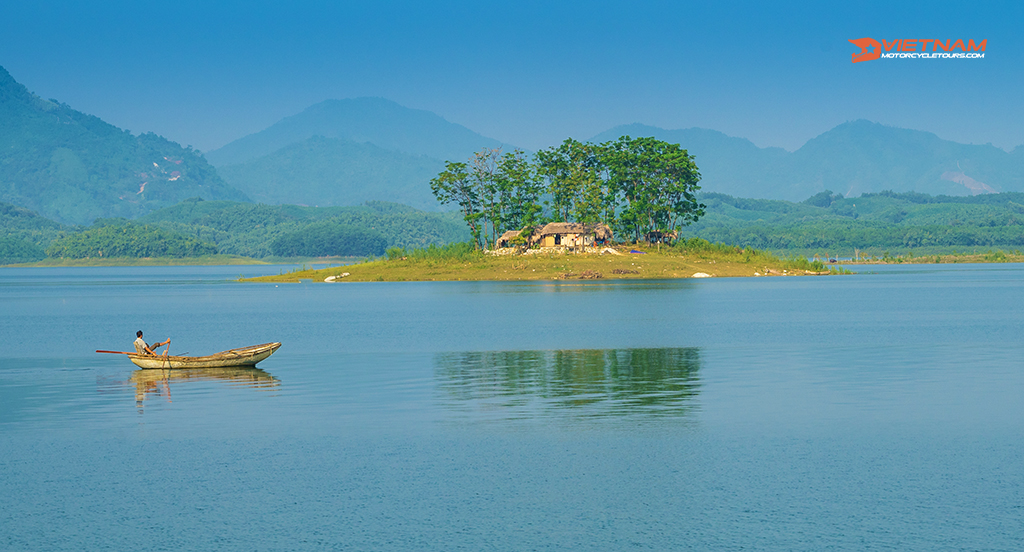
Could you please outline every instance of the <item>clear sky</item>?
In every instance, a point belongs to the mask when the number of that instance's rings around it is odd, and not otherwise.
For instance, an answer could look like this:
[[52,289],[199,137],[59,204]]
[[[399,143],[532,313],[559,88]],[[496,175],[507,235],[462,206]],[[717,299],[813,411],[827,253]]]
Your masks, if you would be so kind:
[[[946,139],[1012,148],[1024,142],[1024,2],[550,2],[306,2],[218,1],[175,2],[34,0],[0,2],[0,64],[29,89],[137,133],[151,131],[203,150],[214,149],[325,99],[378,95],[412,108],[430,110],[487,136],[534,150],[571,137],[585,139],[618,124],[638,122],[671,129],[703,126],[750,139],[758,145],[796,149],[809,139],[845,121],[862,118],[895,126],[931,131]],[[985,60],[879,60],[851,64],[851,38],[886,39],[987,39]]]

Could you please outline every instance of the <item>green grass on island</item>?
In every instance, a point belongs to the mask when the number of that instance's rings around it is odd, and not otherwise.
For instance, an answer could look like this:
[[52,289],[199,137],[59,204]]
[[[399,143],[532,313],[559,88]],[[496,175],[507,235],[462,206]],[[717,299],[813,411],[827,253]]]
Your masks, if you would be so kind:
[[495,255],[477,250],[467,243],[413,250],[389,249],[385,258],[364,263],[319,269],[305,269],[273,276],[243,279],[252,282],[298,282],[306,280],[321,282],[333,276],[334,281],[486,281],[628,279],[667,279],[709,276],[714,277],[820,275],[845,272],[805,258],[783,259],[765,252],[691,239],[673,246],[641,245],[622,245],[609,247],[616,252],[585,253],[541,251],[530,254]]

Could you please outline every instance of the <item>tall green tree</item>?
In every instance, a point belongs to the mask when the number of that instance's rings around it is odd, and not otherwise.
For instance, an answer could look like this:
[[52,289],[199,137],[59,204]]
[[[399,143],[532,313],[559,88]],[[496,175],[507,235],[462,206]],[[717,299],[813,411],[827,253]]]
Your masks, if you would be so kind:
[[601,162],[608,172],[611,185],[623,203],[615,221],[616,231],[623,235],[631,235],[637,242],[653,231],[672,232],[680,227],[695,221],[704,214],[705,206],[697,201],[695,194],[699,187],[700,174],[691,155],[678,144],[672,144],[649,137],[633,138],[624,135],[617,140],[603,144],[601,150]]
[[536,155],[538,173],[547,180],[547,190],[551,198],[551,217],[556,220],[586,222],[597,222],[607,218],[609,211],[614,216],[615,193],[608,186],[601,162],[601,148],[589,143],[582,143],[569,137],[559,146],[540,151]]
[[499,148],[485,148],[478,152],[466,163],[448,162],[444,171],[431,181],[432,191],[442,204],[455,203],[459,205],[474,237],[477,247],[493,246],[500,234],[509,229],[520,229],[540,222],[543,210],[539,199],[546,189],[523,151],[517,150],[503,154]]
[[[623,138],[599,145],[568,139],[558,146],[537,152],[532,164],[521,150],[504,154],[498,149],[482,149],[467,164],[447,162],[445,171],[431,181],[432,190],[442,204],[455,203],[459,205],[479,247],[494,243],[502,231],[522,228],[541,222],[546,216],[553,220],[584,223],[604,222],[614,227],[619,234],[629,236],[638,241],[648,237],[652,231],[670,232],[703,216],[705,206],[695,200],[700,175],[690,155],[678,145],[651,138]],[[545,193],[549,199],[550,212],[544,213],[540,200]]]
[[497,223],[500,227],[499,234],[507,230],[518,230],[538,224],[542,219],[541,197],[544,192],[544,186],[537,173],[536,169],[530,162],[523,151],[516,150],[500,156],[495,175],[500,194],[500,201],[503,208]]
[[480,222],[485,215],[483,209],[479,190],[474,184],[478,181],[471,177],[466,163],[447,161],[445,170],[429,182],[434,195],[442,205],[454,203],[458,206],[474,238],[474,242],[479,249],[483,236]]
[[496,241],[504,211],[502,184],[497,175],[501,157],[501,148],[485,148],[474,154],[469,163],[470,185],[476,192],[480,200],[480,212],[479,225],[483,240],[484,247]]

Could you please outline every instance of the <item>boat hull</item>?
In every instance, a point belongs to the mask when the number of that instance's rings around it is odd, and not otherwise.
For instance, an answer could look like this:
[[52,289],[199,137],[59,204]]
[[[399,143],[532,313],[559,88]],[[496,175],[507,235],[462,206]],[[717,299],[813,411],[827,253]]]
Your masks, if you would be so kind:
[[281,342],[276,342],[225,351],[213,355],[198,357],[127,354],[131,361],[141,369],[183,369],[206,368],[253,367],[259,362],[267,358],[281,346]]

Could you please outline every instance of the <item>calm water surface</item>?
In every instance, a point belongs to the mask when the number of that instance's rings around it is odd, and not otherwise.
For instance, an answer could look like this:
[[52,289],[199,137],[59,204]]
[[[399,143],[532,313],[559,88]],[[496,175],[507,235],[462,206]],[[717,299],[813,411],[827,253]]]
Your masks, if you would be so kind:
[[[758,550],[1024,550],[1024,265],[863,266],[855,276],[631,282],[240,284],[230,280],[289,267],[196,267],[0,269],[0,550],[629,550],[633,549]],[[137,328],[152,342],[172,337],[171,353],[199,355],[248,344],[281,340],[283,347],[255,370],[140,372],[122,356],[95,354],[94,349],[129,350]]]

